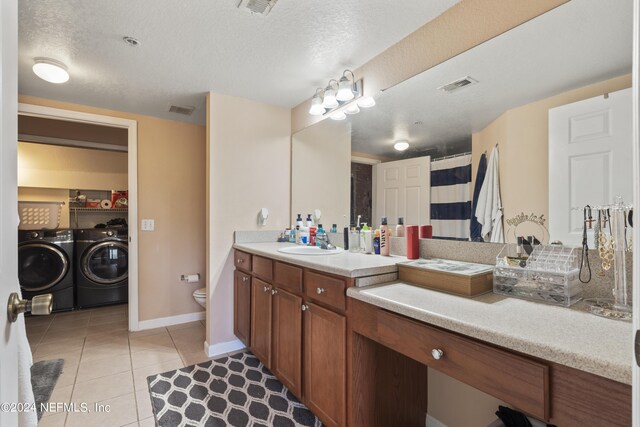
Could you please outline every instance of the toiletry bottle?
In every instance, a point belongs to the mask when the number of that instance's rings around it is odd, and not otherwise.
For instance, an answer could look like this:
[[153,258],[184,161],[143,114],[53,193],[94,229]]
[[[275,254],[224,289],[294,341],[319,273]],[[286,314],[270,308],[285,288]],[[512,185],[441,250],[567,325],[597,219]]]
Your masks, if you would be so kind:
[[404,223],[404,219],[403,217],[399,217],[398,220],[398,222],[396,226],[396,237],[405,237],[405,230]]
[[375,236],[373,239],[373,245],[374,253],[376,254],[380,254],[380,231],[381,230],[377,229],[375,231]]
[[418,226],[412,225],[408,225],[406,228],[406,255],[407,259],[413,260],[419,258],[419,231]]
[[350,231],[349,238],[349,251],[352,252],[357,253],[355,252],[360,252],[360,229],[359,227],[355,227]]
[[296,229],[294,228],[293,227],[290,231],[289,238],[289,242],[291,243],[295,243],[296,241]]
[[389,228],[387,224],[387,218],[383,217],[381,221],[380,234],[380,254],[383,256],[390,256]]
[[299,245],[301,244],[301,230],[299,225],[296,225],[295,234],[295,243]]
[[310,227],[315,227],[315,224],[311,214],[308,214],[306,219],[307,227],[312,228]]
[[308,245],[309,244],[310,232],[308,227],[301,227],[300,230],[300,236],[301,236],[300,240],[300,244],[304,245]]
[[360,248],[362,253],[369,254],[373,253],[373,239],[372,232],[370,228],[366,223],[364,223],[360,234],[361,240]]
[[322,246],[321,242],[327,242],[327,236],[322,226],[322,224],[318,224],[318,228],[316,232],[315,240],[315,244],[316,246],[320,247]]
[[316,238],[317,228],[314,226],[310,227],[309,228],[310,232],[309,241],[309,245],[312,246],[316,246]]
[[337,224],[333,224],[330,231],[333,233],[337,233]]
[[297,214],[296,225],[297,226],[302,227],[304,225],[303,222],[301,215],[302,214]]

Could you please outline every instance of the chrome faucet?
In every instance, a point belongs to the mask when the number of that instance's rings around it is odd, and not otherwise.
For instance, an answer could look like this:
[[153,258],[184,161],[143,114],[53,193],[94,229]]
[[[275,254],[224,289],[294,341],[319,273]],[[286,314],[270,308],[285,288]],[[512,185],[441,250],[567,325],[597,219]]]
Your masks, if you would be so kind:
[[328,234],[325,231],[324,236],[326,236],[322,239],[318,239],[316,235],[316,243],[321,249],[326,250],[332,250],[337,248],[330,242]]

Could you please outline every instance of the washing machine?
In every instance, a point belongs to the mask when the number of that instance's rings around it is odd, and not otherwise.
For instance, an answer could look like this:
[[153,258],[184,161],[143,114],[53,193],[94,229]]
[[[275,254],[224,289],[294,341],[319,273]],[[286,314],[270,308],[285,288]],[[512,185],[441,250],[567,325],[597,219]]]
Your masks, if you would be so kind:
[[128,230],[124,228],[78,229],[75,234],[76,272],[76,290],[77,306],[83,308],[128,302]]
[[74,234],[72,230],[64,229],[57,230],[18,230],[18,276],[23,298],[30,299],[38,295],[51,293],[53,297],[53,311],[70,310],[74,308]]

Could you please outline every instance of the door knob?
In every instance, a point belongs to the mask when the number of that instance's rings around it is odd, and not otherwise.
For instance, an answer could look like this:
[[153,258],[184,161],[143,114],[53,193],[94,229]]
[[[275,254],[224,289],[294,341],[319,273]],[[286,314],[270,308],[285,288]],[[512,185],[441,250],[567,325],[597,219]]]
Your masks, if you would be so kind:
[[307,311],[309,310],[309,306],[305,304],[304,303],[301,307],[302,311]]
[[319,295],[325,292],[325,289],[320,287],[319,286],[316,290],[317,294]]
[[20,313],[30,313],[33,315],[49,315],[52,311],[52,294],[45,294],[36,296],[31,300],[22,300],[17,293],[12,293],[9,297],[7,311],[8,320],[12,323],[16,321]]
[[436,360],[439,360],[444,357],[444,353],[443,350],[439,349],[433,349],[431,353],[432,353],[432,357]]

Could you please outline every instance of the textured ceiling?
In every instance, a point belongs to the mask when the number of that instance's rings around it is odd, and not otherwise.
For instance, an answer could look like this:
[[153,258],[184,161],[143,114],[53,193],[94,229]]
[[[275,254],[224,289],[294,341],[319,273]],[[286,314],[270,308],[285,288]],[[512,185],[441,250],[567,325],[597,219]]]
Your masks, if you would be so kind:
[[[254,15],[236,8],[237,0],[195,0],[183,1],[161,0],[20,0],[19,91],[23,94],[198,123],[205,123],[205,95],[209,90],[291,108],[312,95],[316,87],[341,74],[344,68],[356,68],[454,5],[459,0],[324,0],[320,1],[280,0],[267,17]],[[34,57],[41,56],[60,60],[68,66],[71,78],[67,84],[55,85],[40,80],[31,72]],[[195,106],[196,110],[190,118],[167,112],[170,103]],[[137,49],[125,45],[121,38],[126,35],[138,38],[142,44]]]
[[[430,149],[436,154],[448,154],[448,145],[469,146],[459,142],[470,140],[471,133],[481,130],[505,111],[552,95],[632,72],[632,0],[618,0],[614,2],[598,0],[573,0],[549,12],[390,89],[381,95],[376,106],[348,118],[352,123],[352,150],[394,158],[409,157]],[[474,77],[479,83],[449,94],[436,90],[441,86],[465,76]],[[413,148],[402,154],[392,149],[394,139],[408,139]],[[413,125],[417,121],[421,121],[422,125]]]

